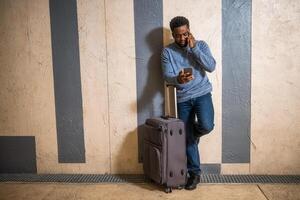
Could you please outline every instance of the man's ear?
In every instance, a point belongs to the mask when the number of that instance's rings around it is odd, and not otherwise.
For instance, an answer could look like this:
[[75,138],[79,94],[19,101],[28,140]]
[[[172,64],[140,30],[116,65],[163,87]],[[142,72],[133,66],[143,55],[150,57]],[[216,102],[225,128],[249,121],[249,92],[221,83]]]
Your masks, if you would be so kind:
[[173,35],[175,35],[173,31],[172,34],[173,38],[175,38],[175,36]]

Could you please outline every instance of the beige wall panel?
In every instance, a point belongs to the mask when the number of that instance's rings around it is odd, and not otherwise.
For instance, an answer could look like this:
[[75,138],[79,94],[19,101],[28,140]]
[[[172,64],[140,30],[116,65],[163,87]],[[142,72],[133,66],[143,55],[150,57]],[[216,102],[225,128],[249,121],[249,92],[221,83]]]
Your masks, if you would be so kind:
[[105,18],[105,13],[104,0],[78,0],[77,3],[80,55],[81,77],[82,91],[84,128],[86,159],[86,171],[93,173],[110,173],[110,159],[109,136],[108,109],[107,62],[106,57]]
[[208,73],[209,78],[211,81],[213,86],[213,90],[212,94],[215,112],[215,127],[211,134],[202,138],[199,146],[200,151],[201,163],[221,163],[221,143],[222,139],[221,134],[221,122],[222,124],[221,116],[222,112],[221,108],[222,98],[222,90],[221,86],[222,82],[221,41],[221,1],[219,0],[208,1],[202,0],[196,1],[192,0],[188,0],[184,2],[180,0],[164,0],[163,3],[164,45],[170,44],[172,37],[169,28],[169,23],[172,18],[179,15],[185,16],[189,19],[191,32],[197,40],[203,40],[207,42],[217,63],[216,70],[212,73]]
[[221,164],[221,174],[249,174],[250,172],[250,164],[246,163],[235,163],[233,164]]
[[252,92],[251,135],[253,143],[251,150],[251,162],[250,171],[254,174],[300,174],[300,139],[299,135],[300,131],[300,74],[300,39],[299,35],[300,29],[300,5],[299,1],[289,0],[261,0],[257,1],[253,1],[252,44]]
[[42,1],[34,0],[18,1],[1,1],[0,34],[1,41],[0,46],[0,97],[0,134],[13,136],[28,135],[36,137],[37,165],[38,172],[48,172],[49,167],[57,163],[57,151],[54,96],[52,66],[50,30],[49,17],[49,6],[47,0]]
[[110,130],[111,152],[111,173],[142,173],[142,168],[141,164],[138,164],[137,133],[137,112],[136,79],[135,51],[134,30],[134,23],[133,0],[124,0],[120,1],[116,0],[106,0],[107,38],[108,68],[109,92],[109,108]]

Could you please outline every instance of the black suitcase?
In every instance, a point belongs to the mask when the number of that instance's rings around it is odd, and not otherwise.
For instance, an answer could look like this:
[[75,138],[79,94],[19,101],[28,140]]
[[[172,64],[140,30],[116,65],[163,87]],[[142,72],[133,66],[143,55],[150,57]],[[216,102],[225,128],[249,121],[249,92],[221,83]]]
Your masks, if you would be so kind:
[[[167,193],[172,192],[172,188],[181,188],[185,185],[186,181],[187,168],[186,167],[186,139],[184,125],[183,121],[179,119],[172,117],[158,117],[147,119],[144,125],[144,136],[143,161],[143,165],[144,173],[146,177],[154,182],[164,186]],[[174,88],[175,94],[174,96],[176,99],[176,92]],[[176,114],[176,108],[175,111]]]

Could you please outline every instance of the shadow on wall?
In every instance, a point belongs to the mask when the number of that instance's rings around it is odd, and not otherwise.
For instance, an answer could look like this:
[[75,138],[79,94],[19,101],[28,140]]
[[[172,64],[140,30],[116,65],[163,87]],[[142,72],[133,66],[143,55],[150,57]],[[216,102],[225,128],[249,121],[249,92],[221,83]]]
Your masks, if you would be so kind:
[[119,149],[117,154],[114,159],[112,164],[115,174],[133,174],[142,173],[142,167],[137,161],[137,134],[137,129],[135,129],[125,134],[127,135],[123,138],[122,143]]
[[167,45],[174,42],[174,40],[172,36],[171,30],[167,28],[163,28],[163,40],[164,46],[168,46]]
[[159,27],[150,31],[147,35],[145,39],[149,50],[148,54],[143,56],[142,58],[137,58],[137,63],[147,61],[147,65],[143,63],[139,66],[147,66],[147,69],[138,69],[137,77],[138,83],[136,84],[144,86],[139,94],[138,99],[138,120],[139,124],[138,129],[138,161],[142,163],[143,139],[143,124],[147,118],[160,116],[164,114],[164,82],[162,73],[161,62],[161,52],[163,48],[163,43],[167,44],[170,43],[171,34],[169,30],[163,27]]
[[[159,27],[150,31],[147,35],[145,39],[148,48],[147,55],[142,55],[142,57],[137,58],[137,63],[140,63],[141,67],[147,66],[147,69],[139,69],[138,71],[137,78],[139,82],[137,84],[142,86],[142,92],[139,92],[138,97],[138,114],[148,113],[152,116],[160,112],[162,112],[163,108],[163,102],[162,100],[158,106],[154,98],[158,95],[163,96],[164,92],[162,71],[161,68],[161,62],[160,57],[163,46],[162,39],[163,32],[163,28]],[[147,64],[143,63],[147,61]]]

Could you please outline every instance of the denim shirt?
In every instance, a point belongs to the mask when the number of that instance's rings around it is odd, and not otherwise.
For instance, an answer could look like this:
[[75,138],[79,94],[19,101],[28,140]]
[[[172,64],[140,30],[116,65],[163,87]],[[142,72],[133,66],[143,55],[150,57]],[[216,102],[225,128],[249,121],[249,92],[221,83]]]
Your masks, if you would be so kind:
[[[171,44],[164,48],[161,54],[161,60],[163,75],[164,78],[167,83],[176,85],[177,90],[177,102],[180,103],[191,99],[197,97],[204,95],[212,91],[212,86],[205,72],[212,72],[215,70],[216,62],[212,55],[210,50],[207,44],[203,41],[196,41],[195,48],[190,48],[189,46],[185,47],[181,47],[174,43]],[[194,79],[186,83],[182,84],[178,83],[177,77],[182,69],[188,67],[192,67],[193,71]]]

